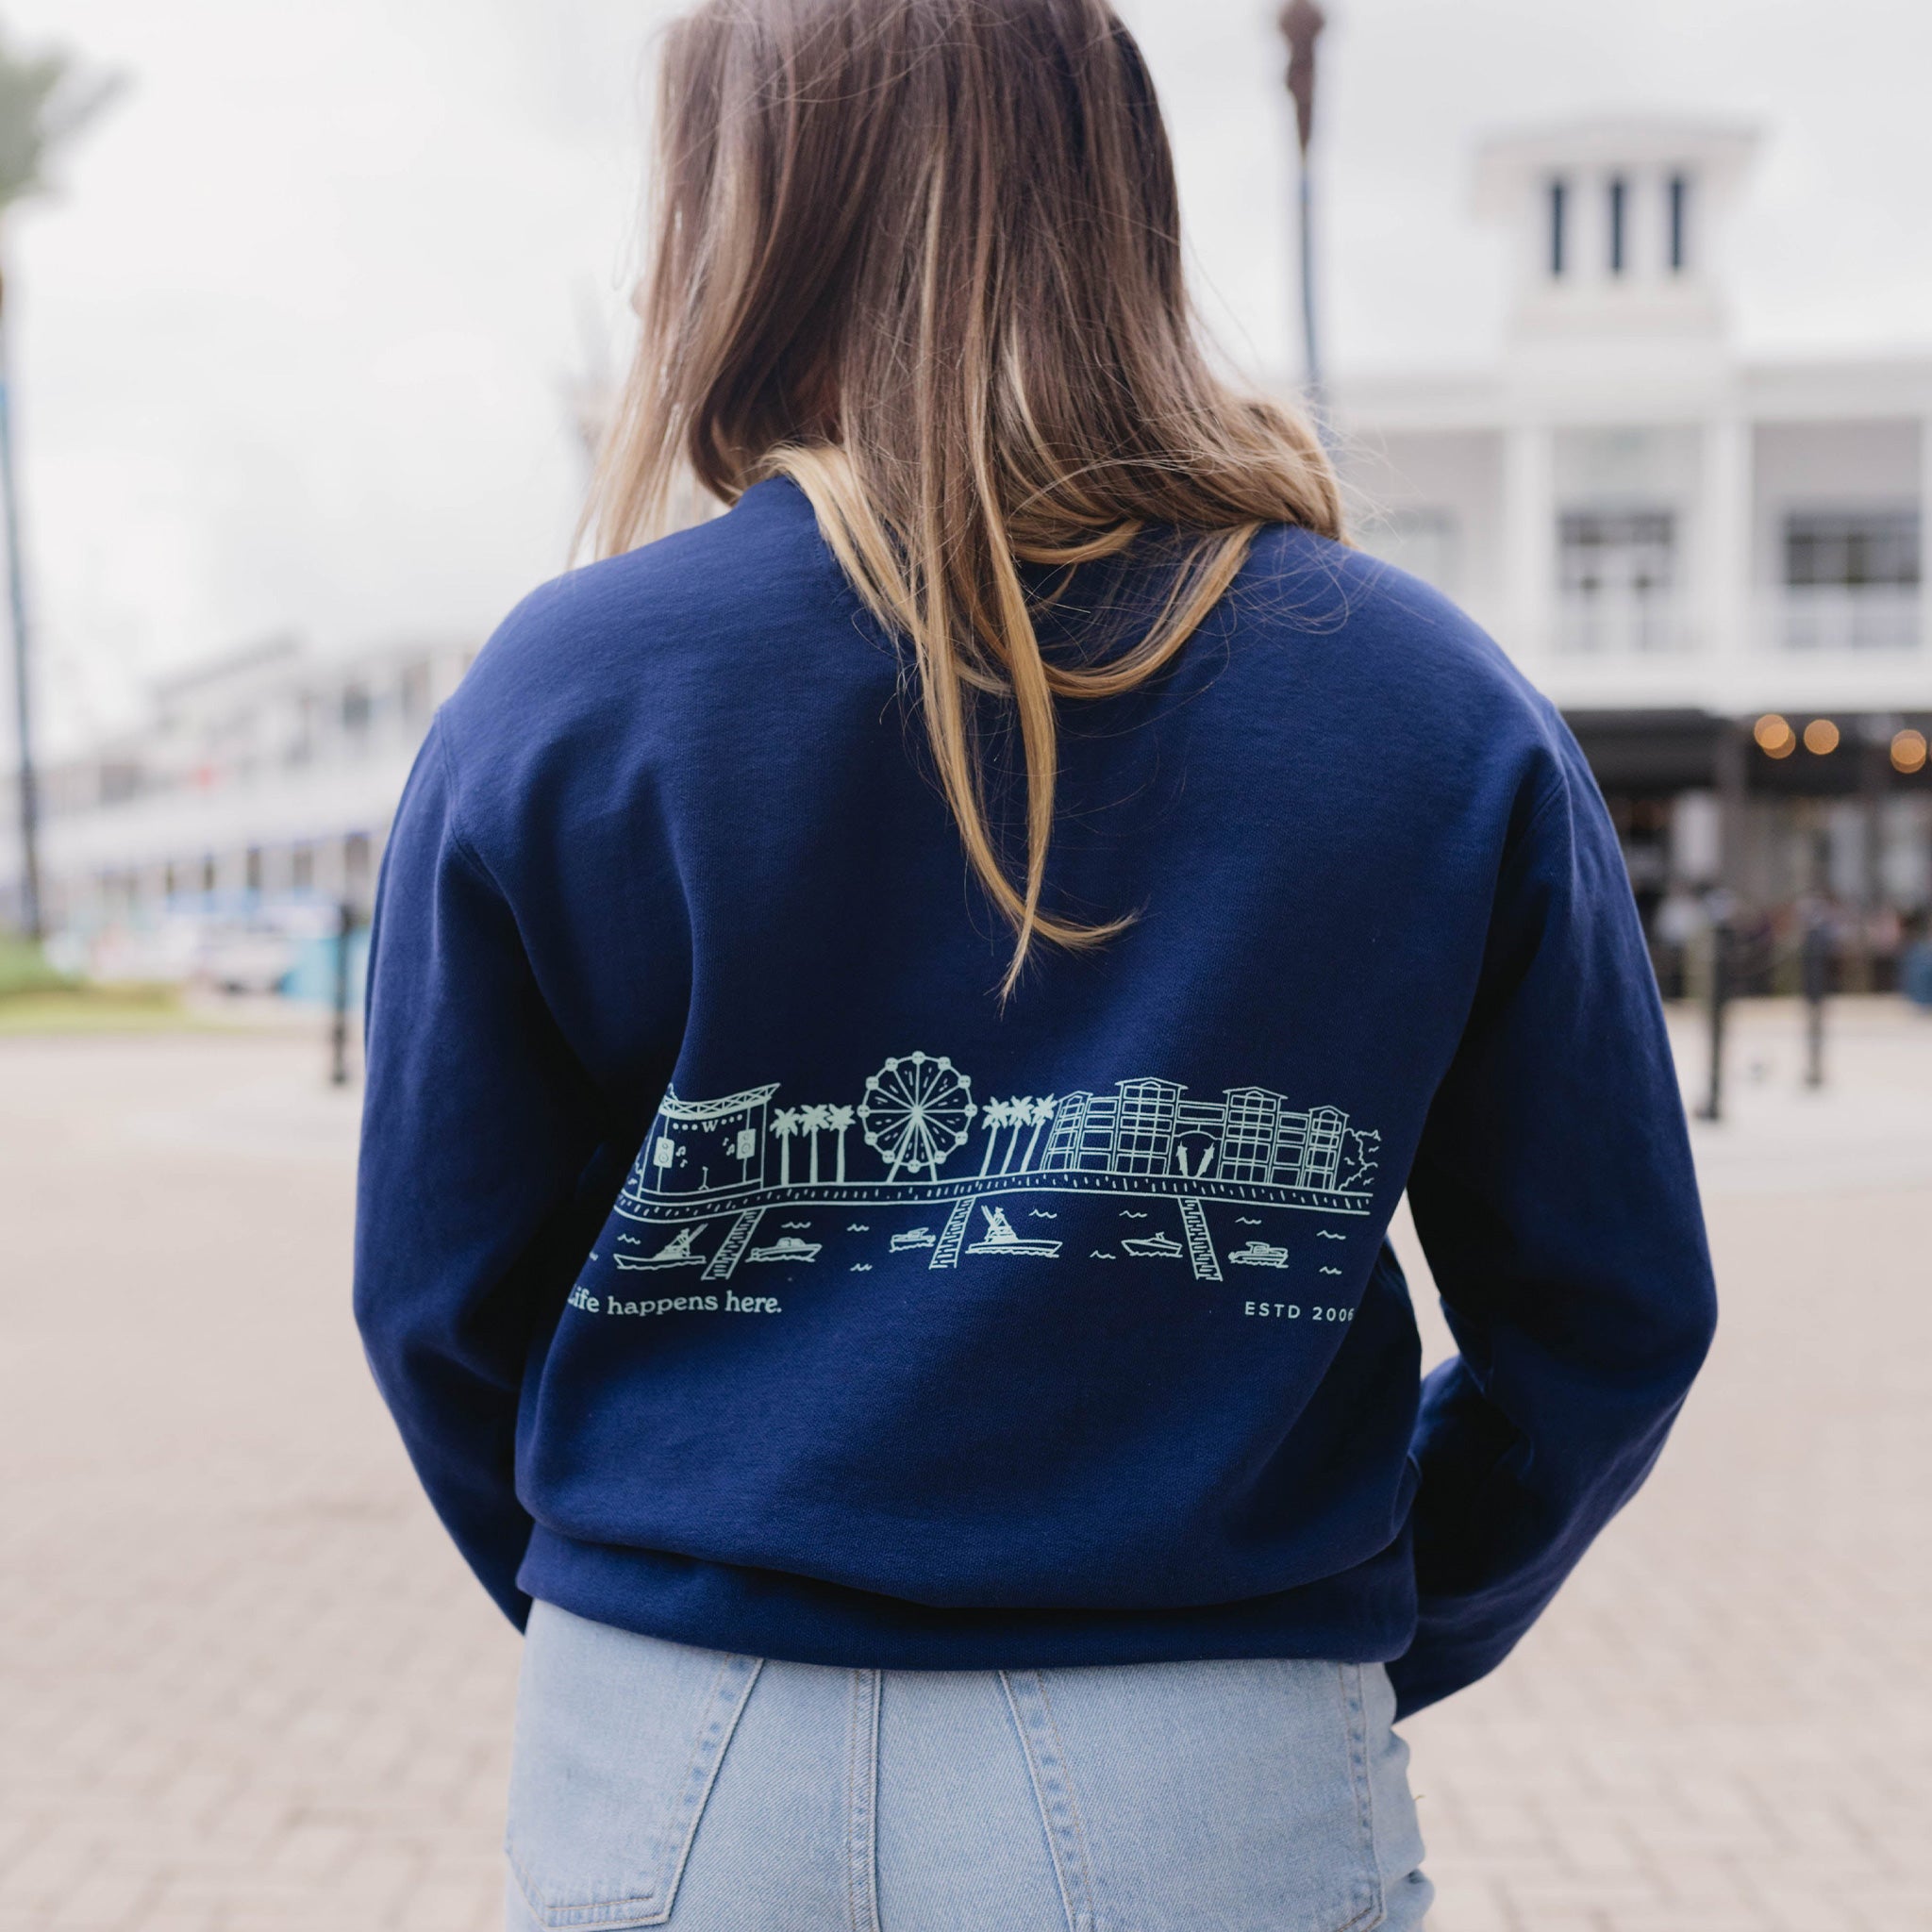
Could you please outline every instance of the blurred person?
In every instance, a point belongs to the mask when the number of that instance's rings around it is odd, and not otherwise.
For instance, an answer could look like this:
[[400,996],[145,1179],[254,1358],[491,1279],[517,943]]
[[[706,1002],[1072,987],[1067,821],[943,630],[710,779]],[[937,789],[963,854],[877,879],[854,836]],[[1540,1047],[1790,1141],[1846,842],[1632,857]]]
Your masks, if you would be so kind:
[[[603,558],[537,591],[508,618],[437,719],[394,822],[373,934],[356,1307],[375,1372],[441,1520],[504,1612],[526,1631],[508,1811],[509,1925],[928,1928],[1417,1926],[1430,1896],[1396,1723],[1500,1662],[1653,1462],[1710,1338],[1714,1300],[1676,1083],[1618,842],[1584,761],[1553,708],[1441,596],[1347,547],[1334,475],[1306,421],[1214,374],[1190,318],[1168,140],[1142,57],[1103,0],[710,0],[670,30],[662,68],[656,241],[638,353],[591,503]],[[1462,1353],[1424,1379],[1408,1292],[1385,1234],[1405,1188]],[[727,513],[659,534],[691,475]]]

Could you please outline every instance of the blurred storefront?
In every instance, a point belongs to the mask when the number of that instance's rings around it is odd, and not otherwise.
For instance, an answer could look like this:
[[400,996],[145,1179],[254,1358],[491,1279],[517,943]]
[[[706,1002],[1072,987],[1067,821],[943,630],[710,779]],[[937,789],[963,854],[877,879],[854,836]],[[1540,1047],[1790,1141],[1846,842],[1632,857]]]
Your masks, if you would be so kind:
[[1924,511],[1932,467],[1932,357],[1773,362],[1740,357],[1727,325],[1725,224],[1756,144],[1748,130],[1693,122],[1633,121],[1582,125],[1493,142],[1479,158],[1478,206],[1507,228],[1514,276],[1505,357],[1491,374],[1344,383],[1334,399],[1347,473],[1364,506],[1363,543],[1435,583],[1472,611],[1566,712],[1615,814],[1667,991],[1693,974],[1697,932],[1716,913],[1735,929],[1741,979],[1767,991],[1794,987],[1803,929],[1829,925],[1838,984],[1886,987],[1932,898],[1932,614],[1923,594]]

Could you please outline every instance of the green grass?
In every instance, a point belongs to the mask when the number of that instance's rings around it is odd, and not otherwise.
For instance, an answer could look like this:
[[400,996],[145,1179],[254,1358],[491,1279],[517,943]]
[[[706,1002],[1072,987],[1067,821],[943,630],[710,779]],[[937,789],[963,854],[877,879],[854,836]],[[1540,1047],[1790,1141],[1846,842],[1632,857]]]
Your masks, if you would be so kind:
[[0,936],[0,1000],[26,994],[38,994],[69,989],[75,983],[49,965],[38,945],[21,939]]
[[219,1026],[220,1022],[186,1009],[175,988],[141,986],[98,988],[82,985],[12,993],[0,999],[0,1037],[57,1033],[89,1033],[165,1030],[203,1030]]
[[18,939],[0,938],[0,1035],[201,1028],[211,1023],[184,1008],[178,988],[158,985],[94,986],[61,974],[48,964],[38,947]]

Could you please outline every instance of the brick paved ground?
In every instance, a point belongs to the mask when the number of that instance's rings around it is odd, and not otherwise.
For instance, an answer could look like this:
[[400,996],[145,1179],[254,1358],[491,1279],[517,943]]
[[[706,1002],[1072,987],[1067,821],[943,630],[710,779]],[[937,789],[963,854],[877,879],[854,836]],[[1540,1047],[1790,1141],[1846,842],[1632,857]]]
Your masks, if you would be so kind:
[[[313,1041],[260,1036],[0,1041],[0,1932],[341,1932],[490,1928],[515,1641],[456,1564],[419,1500],[363,1374],[344,1301],[353,1099],[323,1089]],[[1441,1897],[1436,1932],[1715,1932],[1932,1925],[1917,1870],[1932,1792],[1925,1374],[1932,1316],[1932,1030],[1890,1008],[1844,1015],[1835,1089],[1804,1096],[1790,1014],[1766,1008],[1740,1025],[1735,1121],[1700,1136],[1727,1307],[1721,1346],[1660,1472],[1503,1674],[1414,1723],[1415,1775]]]

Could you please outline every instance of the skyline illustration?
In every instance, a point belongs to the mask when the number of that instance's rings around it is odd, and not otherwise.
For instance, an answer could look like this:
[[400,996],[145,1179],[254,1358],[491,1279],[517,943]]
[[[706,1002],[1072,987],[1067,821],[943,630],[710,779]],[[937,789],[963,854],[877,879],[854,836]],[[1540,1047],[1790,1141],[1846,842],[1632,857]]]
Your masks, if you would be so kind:
[[[888,1058],[852,1101],[775,1105],[778,1081],[696,1102],[667,1092],[616,1204],[617,1215],[669,1234],[729,1216],[732,1224],[705,1263],[706,1279],[724,1278],[745,1257],[765,1211],[807,1204],[945,1207],[947,1219],[888,1251],[923,1254],[931,1269],[958,1267],[962,1254],[1058,1256],[1058,1244],[1014,1237],[1004,1214],[982,1206],[987,1236],[970,1241],[974,1205],[1022,1193],[1108,1194],[1170,1203],[1179,1210],[1175,1228],[1125,1250],[1143,1259],[1188,1258],[1197,1278],[1220,1279],[1220,1258],[1205,1213],[1208,1203],[1239,1202],[1358,1219],[1371,1213],[1381,1136],[1331,1105],[1295,1108],[1285,1094],[1255,1084],[1224,1088],[1217,1098],[1194,1097],[1183,1083],[1146,1074],[1064,1092],[975,1098],[971,1078],[947,1057],[919,1052]],[[677,1262],[701,1258],[692,1235],[678,1235]],[[621,1265],[665,1265],[654,1254]]]

